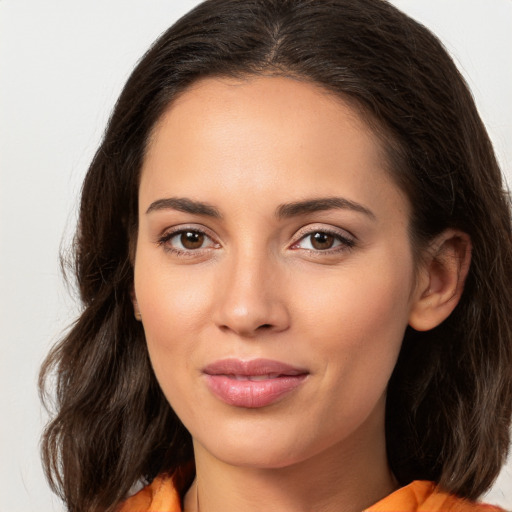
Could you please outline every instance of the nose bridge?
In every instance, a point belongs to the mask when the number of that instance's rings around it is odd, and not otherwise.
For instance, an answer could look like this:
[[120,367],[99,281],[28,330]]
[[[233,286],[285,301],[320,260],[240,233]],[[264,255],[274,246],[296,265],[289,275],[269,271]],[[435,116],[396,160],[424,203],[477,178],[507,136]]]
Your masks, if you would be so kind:
[[279,261],[263,248],[257,248],[251,243],[235,249],[225,263],[222,289],[220,293],[216,315],[216,322],[220,328],[232,331],[242,336],[251,337],[262,331],[280,331],[287,328],[289,320],[283,291],[279,284],[280,278]]

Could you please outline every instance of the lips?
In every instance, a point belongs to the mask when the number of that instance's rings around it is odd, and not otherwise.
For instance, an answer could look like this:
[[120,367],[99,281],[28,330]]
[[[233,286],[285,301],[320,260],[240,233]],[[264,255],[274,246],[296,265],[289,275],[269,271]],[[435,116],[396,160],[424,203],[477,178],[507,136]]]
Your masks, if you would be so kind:
[[204,368],[203,372],[206,378],[206,383],[211,392],[222,401],[233,406],[247,408],[258,408],[267,406],[279,400],[292,392],[303,383],[309,373],[307,370],[276,361],[264,359],[256,359],[248,361],[243,361],[236,359],[224,359],[210,364]]

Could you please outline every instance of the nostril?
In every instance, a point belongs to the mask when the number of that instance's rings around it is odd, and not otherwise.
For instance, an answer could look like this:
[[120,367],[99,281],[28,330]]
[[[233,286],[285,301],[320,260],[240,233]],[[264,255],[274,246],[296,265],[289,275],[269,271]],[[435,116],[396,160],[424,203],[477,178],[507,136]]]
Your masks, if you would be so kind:
[[268,329],[272,328],[272,325],[270,324],[263,324],[259,326],[258,329]]

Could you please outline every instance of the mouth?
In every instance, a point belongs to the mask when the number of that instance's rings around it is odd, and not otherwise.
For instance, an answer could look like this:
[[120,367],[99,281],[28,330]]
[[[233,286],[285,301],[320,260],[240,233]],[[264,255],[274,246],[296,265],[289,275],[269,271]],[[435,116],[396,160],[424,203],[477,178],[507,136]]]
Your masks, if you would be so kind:
[[257,375],[225,375],[229,378],[240,381],[261,381],[273,379],[278,379],[276,378],[287,376],[283,374],[271,373],[273,374]]
[[249,408],[258,408],[267,406],[278,401],[296,390],[305,380],[309,374],[307,370],[276,361],[264,359],[256,359],[248,361],[243,361],[236,359],[224,359],[213,363],[205,367],[203,371],[207,386],[212,393],[223,402],[236,407]]

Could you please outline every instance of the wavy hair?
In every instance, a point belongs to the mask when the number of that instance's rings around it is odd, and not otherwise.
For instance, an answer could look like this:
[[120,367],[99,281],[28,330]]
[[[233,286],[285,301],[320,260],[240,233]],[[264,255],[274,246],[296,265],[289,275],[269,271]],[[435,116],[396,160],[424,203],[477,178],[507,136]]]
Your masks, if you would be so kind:
[[56,411],[42,438],[43,461],[50,483],[72,512],[113,511],[136,481],[150,481],[158,472],[172,472],[192,459],[191,438],[162,394],[151,368],[141,325],[134,319],[131,295],[133,283],[132,252],[137,229],[137,199],[140,170],[151,131],[173,99],[195,81],[206,76],[243,76],[265,74],[297,77],[319,85],[354,105],[385,144],[391,176],[407,195],[412,206],[411,237],[413,248],[420,248],[447,227],[468,232],[473,244],[472,262],[461,301],[451,316],[437,328],[425,333],[407,329],[400,355],[389,385],[386,415],[386,434],[389,462],[401,485],[420,478],[438,482],[444,490],[472,499],[478,497],[495,479],[507,455],[512,407],[512,254],[510,205],[490,141],[466,84],[436,36],[383,0],[207,0],[183,17],[158,39],[134,69],[115,107],[83,185],[74,251],[73,269],[80,292],[82,313],[44,363],[40,378],[41,393],[56,391]]

